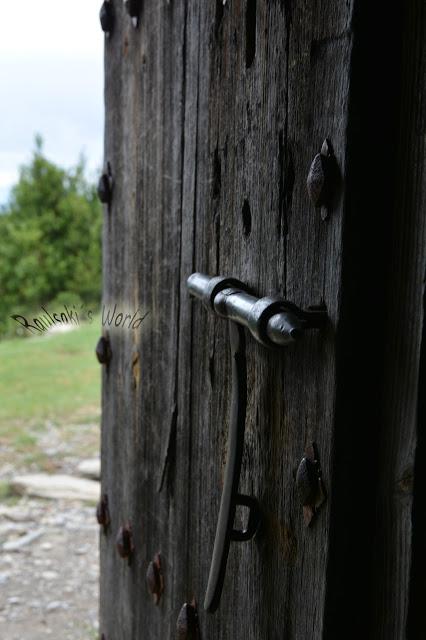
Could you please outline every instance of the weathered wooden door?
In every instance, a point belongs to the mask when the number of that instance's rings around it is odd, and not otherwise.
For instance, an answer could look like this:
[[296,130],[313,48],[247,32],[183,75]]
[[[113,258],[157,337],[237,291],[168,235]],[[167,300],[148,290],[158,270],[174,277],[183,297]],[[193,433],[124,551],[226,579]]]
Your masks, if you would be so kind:
[[[103,239],[105,308],[148,314],[138,328],[107,326],[113,358],[103,372],[102,493],[107,495],[111,523],[101,534],[101,587],[100,632],[106,640],[154,640],[177,637],[176,622],[183,603],[196,599],[201,638],[238,640],[356,638],[398,639],[426,637],[423,607],[425,580],[424,398],[418,394],[426,376],[422,362],[423,282],[426,252],[424,160],[424,3],[286,0],[143,0],[136,29],[121,0],[111,0],[115,21],[105,42],[105,164],[110,163],[113,186],[111,203],[106,207]],[[309,332],[292,347],[268,351],[247,334],[247,414],[240,491],[258,498],[264,519],[254,540],[231,544],[221,604],[214,615],[203,610],[226,459],[231,387],[227,323],[189,297],[185,280],[194,272],[238,277],[260,297],[276,293],[302,308],[324,304],[329,319],[323,330]],[[327,498],[309,527],[305,526],[294,475],[307,447],[315,441]],[[314,208],[306,187],[308,170],[326,138],[334,151],[335,165],[328,182],[329,207]],[[147,587],[146,572],[156,553],[160,553],[164,590],[156,607]],[[131,526],[133,550],[130,563],[117,552],[116,539],[121,526]]]

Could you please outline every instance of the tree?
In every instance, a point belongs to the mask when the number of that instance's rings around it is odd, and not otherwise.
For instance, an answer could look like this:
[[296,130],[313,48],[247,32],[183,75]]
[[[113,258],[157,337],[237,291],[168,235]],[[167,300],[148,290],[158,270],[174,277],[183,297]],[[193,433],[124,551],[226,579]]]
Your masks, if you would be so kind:
[[7,318],[13,313],[21,313],[31,310],[37,311],[41,306],[53,301],[58,295],[65,292],[78,297],[85,303],[98,302],[100,295],[101,248],[101,208],[96,196],[96,190],[85,178],[85,161],[82,157],[74,168],[67,170],[55,165],[44,156],[42,137],[37,136],[31,161],[21,169],[18,183],[13,189],[9,202],[3,209],[0,219],[0,330],[5,330]]

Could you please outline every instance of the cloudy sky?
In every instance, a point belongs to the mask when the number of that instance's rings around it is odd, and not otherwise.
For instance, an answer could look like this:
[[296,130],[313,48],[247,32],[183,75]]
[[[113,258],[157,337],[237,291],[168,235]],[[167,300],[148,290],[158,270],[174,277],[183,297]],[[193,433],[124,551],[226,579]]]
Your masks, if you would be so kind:
[[68,167],[76,163],[81,152],[85,152],[90,171],[94,172],[102,164],[103,130],[103,37],[98,18],[101,0],[73,0],[69,3],[62,0],[2,0],[0,8],[0,204],[6,202],[10,188],[17,181],[19,166],[28,160],[34,145],[34,135],[39,132],[44,138],[46,155],[56,163]]

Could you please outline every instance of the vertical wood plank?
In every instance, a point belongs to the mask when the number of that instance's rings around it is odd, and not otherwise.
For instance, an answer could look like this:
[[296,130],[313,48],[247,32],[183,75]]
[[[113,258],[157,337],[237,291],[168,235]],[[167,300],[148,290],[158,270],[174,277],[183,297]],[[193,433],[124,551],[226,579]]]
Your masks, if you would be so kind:
[[[417,385],[422,325],[422,280],[424,268],[424,146],[424,121],[413,85],[422,78],[420,5],[403,11],[400,3],[387,7],[390,27],[384,36],[382,49],[376,52],[376,38],[385,3],[369,8],[359,1],[313,3],[306,0],[144,1],[139,28],[134,30],[120,0],[113,0],[116,17],[114,33],[105,46],[105,161],[110,161],[114,179],[113,203],[104,223],[104,305],[149,313],[138,331],[110,330],[113,358],[103,376],[102,491],[109,496],[112,521],[108,535],[101,534],[101,631],[107,639],[174,638],[177,615],[183,602],[197,598],[203,638],[316,640],[333,636],[403,638],[411,593],[411,629],[418,627],[420,578],[410,571],[413,559],[422,557],[420,542],[412,549],[412,478],[424,477],[414,459],[419,429],[416,419]],[[187,295],[186,278],[194,271],[234,276],[248,283],[259,296],[278,293],[301,306],[325,304],[329,318],[328,327],[289,349],[273,353],[248,339],[248,409],[240,490],[259,498],[264,515],[263,527],[253,542],[232,544],[221,605],[214,617],[202,611],[226,460],[230,381],[227,326]],[[308,443],[317,443],[328,499],[311,528],[306,529],[295,492],[294,473]],[[342,178],[327,220],[311,205],[305,186],[309,165],[326,137],[331,141]],[[145,572],[156,552],[162,555],[165,589],[158,608],[146,589]],[[117,554],[114,540],[120,526],[130,520],[136,549],[130,568]],[[403,109],[407,109],[408,135],[401,128],[405,118],[393,106],[403,75]],[[414,29],[414,38],[401,50],[402,36]],[[396,124],[401,127],[398,140],[391,139]]]

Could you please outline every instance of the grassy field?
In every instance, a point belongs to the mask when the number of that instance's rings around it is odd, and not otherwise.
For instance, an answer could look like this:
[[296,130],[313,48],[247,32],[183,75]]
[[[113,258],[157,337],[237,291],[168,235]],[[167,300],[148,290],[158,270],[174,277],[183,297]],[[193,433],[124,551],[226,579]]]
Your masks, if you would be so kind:
[[[13,339],[0,342],[0,465],[9,464],[19,467],[52,470],[60,463],[61,456],[81,457],[94,454],[98,449],[100,405],[100,368],[93,351],[100,333],[100,321],[97,317],[92,324],[79,327],[67,333],[38,336],[25,339]],[[55,456],[48,453],[56,448],[57,452]]]

